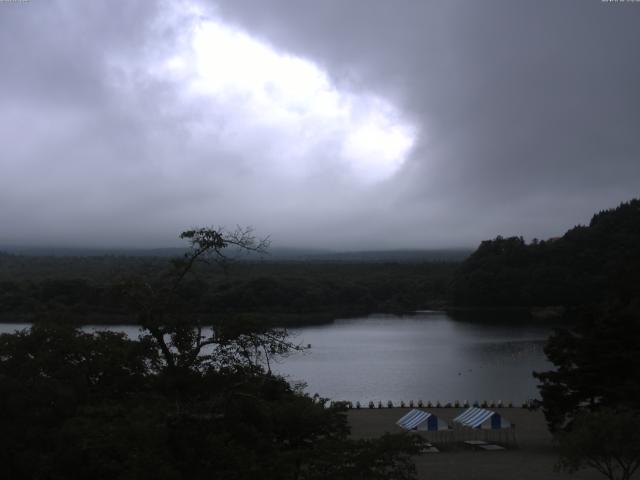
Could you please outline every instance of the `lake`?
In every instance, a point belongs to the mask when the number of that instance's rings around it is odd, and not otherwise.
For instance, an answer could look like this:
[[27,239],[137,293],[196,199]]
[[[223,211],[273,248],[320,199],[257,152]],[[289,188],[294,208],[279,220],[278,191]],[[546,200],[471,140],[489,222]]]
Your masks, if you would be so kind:
[[[511,401],[519,403],[527,399],[539,397],[532,371],[543,371],[552,368],[543,353],[544,342],[550,331],[550,326],[518,322],[464,321],[454,319],[444,312],[423,312],[408,316],[374,315],[363,318],[337,320],[332,324],[291,329],[295,342],[304,345],[311,344],[311,348],[303,353],[295,353],[273,365],[273,369],[294,382],[303,381],[307,383],[306,391],[336,400],[396,402],[414,400],[433,401]],[[102,327],[89,327],[89,329],[111,328],[137,337],[138,328],[133,326]],[[25,325],[0,324],[0,332],[13,331]]]
[[431,312],[401,317],[384,315],[355,319],[339,320],[330,325],[307,327],[294,330],[296,341],[302,344],[310,343],[312,348],[303,354],[295,354],[281,362],[275,369],[293,381],[304,380],[308,385],[307,391],[331,398],[363,402],[424,400],[433,402],[498,400],[520,402],[530,398],[539,397],[532,371],[543,371],[552,368],[543,351],[544,342],[550,332],[550,326],[456,321],[444,312]]

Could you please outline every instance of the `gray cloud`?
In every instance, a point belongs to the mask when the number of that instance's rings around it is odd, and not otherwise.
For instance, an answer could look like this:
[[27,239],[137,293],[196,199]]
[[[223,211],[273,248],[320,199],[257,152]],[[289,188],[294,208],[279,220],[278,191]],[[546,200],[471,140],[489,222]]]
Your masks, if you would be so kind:
[[[118,245],[169,245],[181,229],[196,224],[250,224],[279,244],[351,248],[421,247],[472,244],[498,234],[544,237],[556,235],[600,210],[637,195],[640,182],[640,28],[640,4],[574,1],[547,2],[497,1],[474,2],[226,0],[202,5],[202,12],[189,12],[187,2],[176,9],[163,2],[33,2],[0,4],[0,105],[0,168],[0,243]],[[323,130],[304,152],[293,149],[306,131],[255,121],[230,99],[189,97],[180,81],[149,70],[177,49],[198,14],[218,18],[285,53],[310,60],[323,69],[340,91],[386,98],[420,133],[411,155],[395,175],[374,185],[357,185],[339,161],[342,132],[309,119],[307,135]],[[298,165],[307,173],[290,177]]]

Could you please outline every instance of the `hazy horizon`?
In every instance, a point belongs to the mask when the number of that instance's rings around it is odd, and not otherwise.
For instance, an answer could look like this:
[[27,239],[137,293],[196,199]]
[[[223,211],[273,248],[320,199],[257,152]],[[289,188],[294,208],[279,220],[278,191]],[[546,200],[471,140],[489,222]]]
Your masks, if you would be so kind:
[[[46,255],[51,252],[57,255],[74,255],[78,253],[91,255],[105,253],[107,254],[121,252],[126,255],[133,255],[137,252],[147,255],[156,252],[163,252],[169,255],[174,255],[178,252],[187,251],[188,245],[150,247],[138,246],[121,246],[115,245],[111,246],[63,245],[32,245],[24,244],[20,245],[0,244],[0,253],[35,255]],[[267,258],[274,256],[293,256],[297,255],[306,256],[319,256],[371,254],[421,254],[451,252],[470,253],[478,246],[457,246],[438,248],[357,249],[347,249],[311,248],[295,246],[277,245],[271,245],[262,253],[248,255],[263,256]],[[240,256],[247,256],[246,252]]]

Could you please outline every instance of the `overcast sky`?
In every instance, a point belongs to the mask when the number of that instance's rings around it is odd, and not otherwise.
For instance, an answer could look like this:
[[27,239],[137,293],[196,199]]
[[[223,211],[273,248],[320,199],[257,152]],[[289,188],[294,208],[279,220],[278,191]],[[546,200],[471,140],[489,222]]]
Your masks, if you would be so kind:
[[586,223],[594,212],[640,195],[640,2],[572,1],[281,0],[159,1],[32,1],[0,2],[0,245],[172,246],[180,231],[195,225],[253,226],[258,234],[271,236],[274,245],[352,249],[470,246],[499,234],[544,238],[559,235],[577,223]]

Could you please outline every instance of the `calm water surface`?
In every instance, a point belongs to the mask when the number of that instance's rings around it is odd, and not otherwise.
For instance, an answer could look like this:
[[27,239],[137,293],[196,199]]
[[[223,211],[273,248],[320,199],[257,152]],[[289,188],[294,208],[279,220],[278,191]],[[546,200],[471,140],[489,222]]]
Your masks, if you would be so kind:
[[[421,399],[432,402],[497,400],[518,402],[538,396],[535,380],[530,372],[551,369],[543,353],[544,342],[550,331],[550,326],[456,321],[443,312],[431,312],[407,316],[378,315],[348,320],[337,320],[334,324],[293,329],[294,341],[303,345],[311,344],[311,349],[279,361],[273,368],[291,381],[306,381],[309,394],[317,393],[333,399],[366,402],[391,400],[395,402]],[[125,332],[135,338],[139,328],[132,326],[100,327],[95,326],[86,328],[92,330],[109,328]],[[13,331],[25,325],[0,324],[0,333]]]
[[330,325],[295,329],[296,340],[302,344],[310,343],[312,348],[303,354],[295,354],[281,362],[275,369],[293,381],[306,381],[308,392],[332,398],[364,402],[394,400],[455,401],[498,400],[519,402],[539,396],[531,371],[551,369],[543,351],[544,342],[550,331],[550,326],[475,323],[455,321],[442,311],[408,316],[373,316],[358,319],[340,320]]

